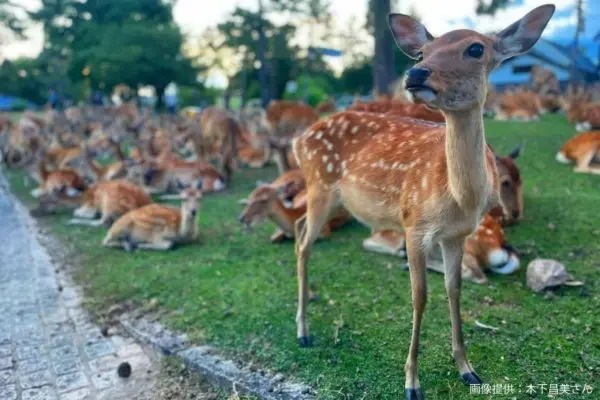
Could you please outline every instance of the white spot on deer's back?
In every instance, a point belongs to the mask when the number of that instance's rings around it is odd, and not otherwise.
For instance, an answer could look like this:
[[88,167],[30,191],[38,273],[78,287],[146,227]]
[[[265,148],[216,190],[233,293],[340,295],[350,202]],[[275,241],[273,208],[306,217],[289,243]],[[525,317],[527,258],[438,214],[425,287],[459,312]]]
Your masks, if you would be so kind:
[[352,135],[353,134],[357,134],[359,130],[359,126],[353,126],[351,130]]
[[315,138],[319,140],[321,139],[323,135],[323,130],[322,132],[321,130],[317,132],[315,137],[317,137]]
[[332,164],[331,162],[327,164],[327,172],[331,173],[333,170],[333,162]]

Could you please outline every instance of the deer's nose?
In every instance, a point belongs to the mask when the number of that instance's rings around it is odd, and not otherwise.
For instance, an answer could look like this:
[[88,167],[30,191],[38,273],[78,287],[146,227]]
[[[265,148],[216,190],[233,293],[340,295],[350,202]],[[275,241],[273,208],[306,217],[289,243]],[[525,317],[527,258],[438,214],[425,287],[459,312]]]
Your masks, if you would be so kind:
[[517,210],[516,210],[512,212],[512,216],[514,219],[518,219],[520,216],[520,212]]
[[412,68],[408,70],[407,75],[406,85],[407,87],[423,85],[426,80],[430,75],[430,70],[425,68]]

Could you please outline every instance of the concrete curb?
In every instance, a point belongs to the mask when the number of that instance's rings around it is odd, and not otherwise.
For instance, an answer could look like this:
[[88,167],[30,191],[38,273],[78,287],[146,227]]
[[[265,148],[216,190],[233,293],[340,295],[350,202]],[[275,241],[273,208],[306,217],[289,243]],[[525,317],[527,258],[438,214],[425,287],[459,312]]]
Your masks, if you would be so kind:
[[159,323],[149,321],[144,318],[135,319],[132,315],[126,314],[120,318],[120,325],[132,336],[138,340],[150,345],[166,355],[172,355],[181,359],[189,368],[198,372],[208,381],[225,389],[237,393],[256,396],[265,400],[311,400],[316,398],[315,391],[306,385],[289,381],[281,374],[272,375],[262,371],[252,371],[247,367],[238,367],[234,361],[221,357],[215,348],[208,346],[188,346],[186,335],[168,330]]

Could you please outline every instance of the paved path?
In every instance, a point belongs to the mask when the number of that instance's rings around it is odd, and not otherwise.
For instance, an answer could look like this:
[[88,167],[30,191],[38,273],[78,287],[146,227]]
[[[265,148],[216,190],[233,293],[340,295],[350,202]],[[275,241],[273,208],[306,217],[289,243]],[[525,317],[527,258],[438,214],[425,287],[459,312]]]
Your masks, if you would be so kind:
[[[141,390],[151,387],[158,371],[154,363],[141,347],[129,339],[118,336],[104,337],[81,308],[81,296],[77,289],[64,278],[57,275],[49,255],[36,238],[37,229],[23,207],[13,201],[13,197],[7,191],[5,178],[0,174],[0,400],[76,400],[80,399],[101,400],[129,400],[136,397]],[[129,379],[119,378],[115,370],[121,361],[127,361],[132,365],[133,373]]]

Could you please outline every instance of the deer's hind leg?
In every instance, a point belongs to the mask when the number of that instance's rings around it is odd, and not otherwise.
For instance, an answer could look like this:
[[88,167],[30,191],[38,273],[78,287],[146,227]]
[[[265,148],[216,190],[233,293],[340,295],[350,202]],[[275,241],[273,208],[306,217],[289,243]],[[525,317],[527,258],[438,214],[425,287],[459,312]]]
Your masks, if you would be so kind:
[[312,245],[319,236],[323,227],[328,220],[337,202],[336,195],[332,192],[317,186],[308,189],[307,200],[307,210],[305,215],[296,221],[295,228],[296,243],[295,248],[297,259],[298,301],[298,306],[296,319],[297,327],[297,337],[301,347],[305,347],[310,345],[308,327],[306,321],[306,310],[309,296],[308,291],[308,276],[307,265]]
[[594,165],[594,161],[596,158],[600,158],[600,147],[598,148],[592,148],[580,158],[577,160],[577,164],[573,171],[583,173],[600,174],[600,166]]

